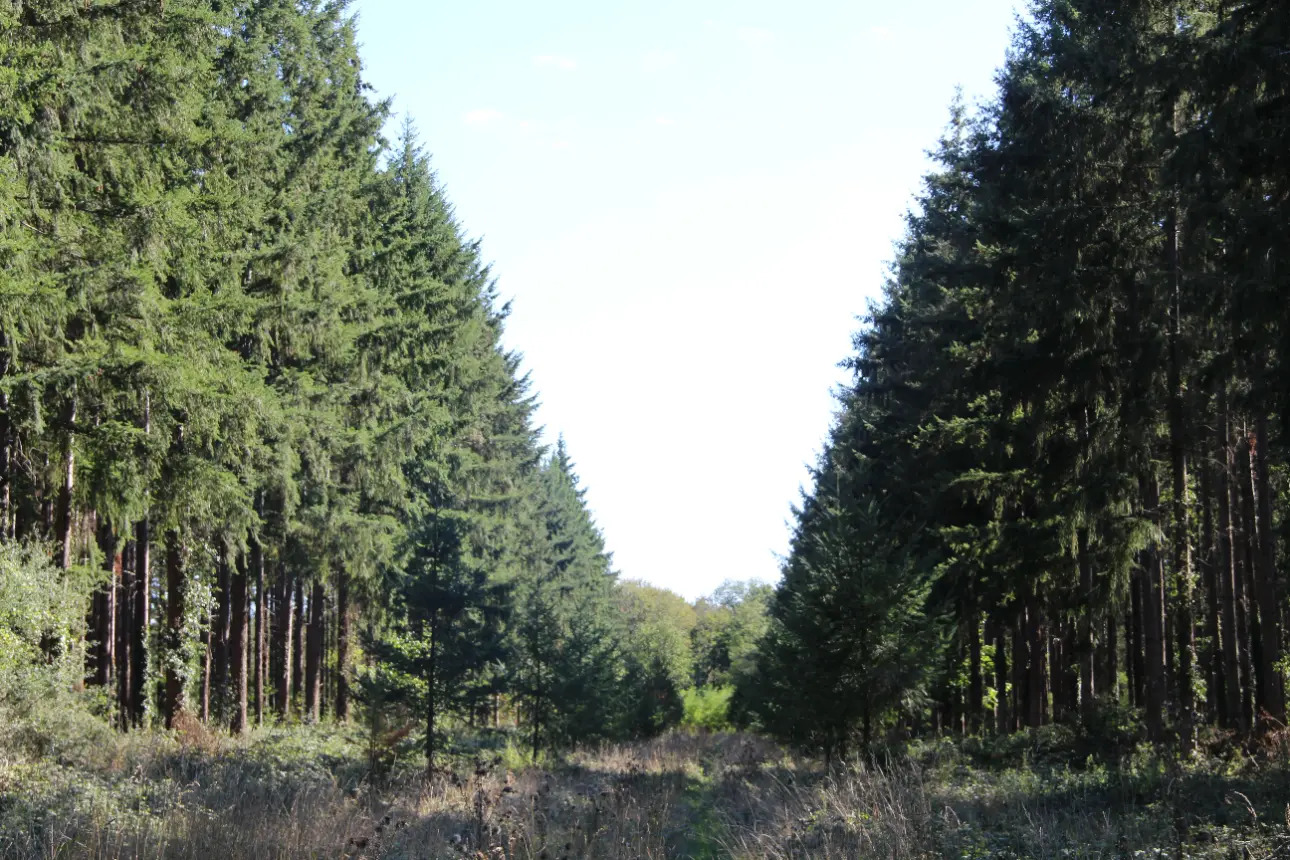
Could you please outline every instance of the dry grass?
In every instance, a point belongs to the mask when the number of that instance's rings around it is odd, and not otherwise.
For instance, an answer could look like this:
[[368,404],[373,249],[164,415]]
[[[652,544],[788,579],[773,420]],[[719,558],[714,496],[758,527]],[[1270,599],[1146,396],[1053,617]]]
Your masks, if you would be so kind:
[[954,745],[927,745],[881,766],[824,767],[748,735],[670,735],[651,741],[578,750],[550,767],[505,767],[501,751],[476,752],[427,782],[409,765],[378,785],[367,778],[363,739],[331,730],[266,731],[236,742],[190,727],[177,734],[100,738],[95,753],[34,762],[0,755],[0,856],[7,858],[212,858],[446,858],[556,860],[563,858],[733,858],[1114,857],[1290,856],[1290,785],[1284,763],[1243,764],[1237,772],[1219,774],[1220,763],[1172,769],[1142,752],[1111,767],[1050,762],[1028,767],[991,768]]

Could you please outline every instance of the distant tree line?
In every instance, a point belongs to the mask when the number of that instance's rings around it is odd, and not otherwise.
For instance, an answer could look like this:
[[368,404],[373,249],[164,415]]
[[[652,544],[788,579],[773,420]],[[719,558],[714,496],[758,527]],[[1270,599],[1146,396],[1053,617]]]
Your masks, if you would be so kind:
[[1287,468],[1290,437],[1290,159],[1290,6],[1273,0],[1241,2],[1037,0],[1018,29],[994,99],[972,117],[958,104],[897,253],[890,279],[854,341],[853,378],[801,506],[756,675],[738,694],[748,718],[785,737],[836,753],[864,745],[886,730],[1007,733],[1052,722],[1094,723],[1117,707],[1132,707],[1149,739],[1190,752],[1206,724],[1241,732],[1285,722]]
[[[535,750],[584,739],[657,732],[678,718],[666,709],[689,673],[664,670],[631,615],[563,444],[544,451],[533,423],[534,400],[517,355],[500,344],[505,312],[477,242],[466,236],[409,125],[393,147],[379,136],[390,107],[373,99],[362,77],[354,24],[342,0],[256,0],[252,2],[32,0],[0,5],[0,544],[14,577],[13,606],[37,606],[34,581],[63,596],[93,571],[84,627],[75,630],[66,611],[7,625],[4,634],[57,660],[84,641],[87,683],[105,691],[121,728],[197,719],[238,733],[265,722],[347,720],[358,696],[370,715],[402,715],[421,724],[431,762],[449,724],[520,723]],[[48,547],[56,567],[31,566],[34,546]]]

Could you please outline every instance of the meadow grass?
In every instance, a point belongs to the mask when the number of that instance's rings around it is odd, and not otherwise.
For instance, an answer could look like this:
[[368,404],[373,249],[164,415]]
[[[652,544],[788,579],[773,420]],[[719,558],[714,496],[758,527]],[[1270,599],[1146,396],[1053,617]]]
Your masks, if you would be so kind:
[[305,727],[261,730],[241,739],[218,737],[192,723],[176,733],[98,734],[93,742],[36,757],[0,752],[0,856],[7,858],[193,858],[469,858],[547,860],[566,858],[989,858],[1290,857],[1290,770],[1283,738],[1252,749],[1217,737],[1196,760],[1182,764],[1136,746],[1111,759],[1085,755],[1077,740],[1056,729],[991,741],[924,741],[868,758],[826,766],[750,734],[672,734],[648,741],[587,747],[534,763],[519,754],[504,732],[470,740],[430,779],[423,774],[409,741],[378,774],[371,769],[370,744],[359,728]]

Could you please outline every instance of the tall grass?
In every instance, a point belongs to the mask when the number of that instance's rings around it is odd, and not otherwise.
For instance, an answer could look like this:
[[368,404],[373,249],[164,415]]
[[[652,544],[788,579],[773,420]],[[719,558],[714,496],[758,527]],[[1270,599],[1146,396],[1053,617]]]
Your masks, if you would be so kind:
[[1251,756],[1226,746],[1227,754],[1180,767],[1139,748],[1112,762],[1079,761],[1033,737],[1031,763],[1000,766],[995,750],[978,744],[927,743],[879,760],[823,766],[752,735],[675,733],[651,741],[586,748],[540,764],[522,761],[501,742],[494,750],[479,745],[427,781],[411,757],[378,780],[371,775],[365,743],[359,732],[317,728],[260,731],[241,741],[215,737],[192,723],[183,732],[99,737],[98,755],[58,758],[0,754],[0,856],[17,860],[56,858],[450,858],[550,860],[561,858],[918,858],[1239,857],[1290,856],[1290,783],[1283,751]]

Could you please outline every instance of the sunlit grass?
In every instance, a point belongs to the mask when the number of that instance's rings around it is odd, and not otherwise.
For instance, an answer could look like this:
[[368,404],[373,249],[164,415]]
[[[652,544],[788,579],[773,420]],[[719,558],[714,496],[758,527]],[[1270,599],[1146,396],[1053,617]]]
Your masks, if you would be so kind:
[[[637,743],[599,745],[535,763],[523,754],[524,745],[503,735],[467,747],[427,781],[416,759],[414,738],[392,773],[372,778],[361,729],[307,728],[264,730],[234,741],[191,727],[182,733],[97,737],[98,755],[34,760],[10,754],[0,758],[0,856],[22,860],[41,858],[444,858],[834,858],[1209,857],[1274,856],[1289,849],[1290,783],[1283,751],[1243,752],[1215,743],[1210,757],[1179,766],[1138,747],[1116,760],[1078,760],[1078,750],[1052,732],[991,742],[925,742],[875,761],[828,767],[749,734],[676,734]],[[1026,747],[1025,766],[1001,764],[997,746]]]

